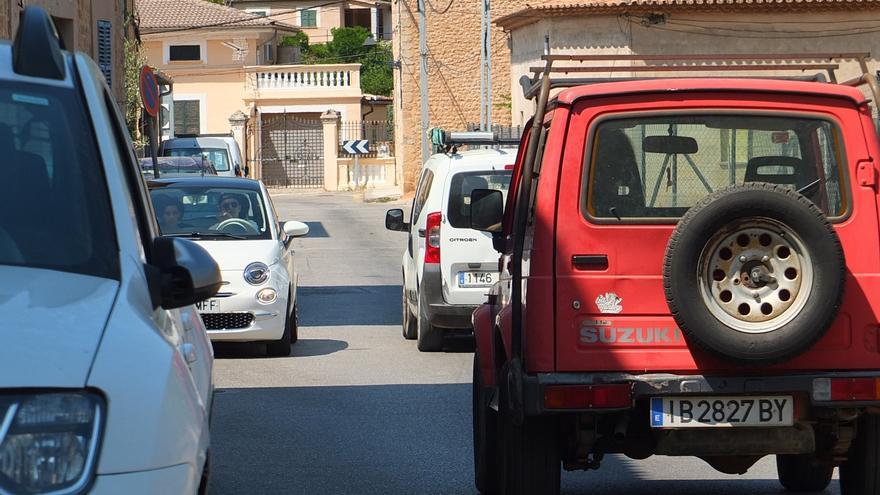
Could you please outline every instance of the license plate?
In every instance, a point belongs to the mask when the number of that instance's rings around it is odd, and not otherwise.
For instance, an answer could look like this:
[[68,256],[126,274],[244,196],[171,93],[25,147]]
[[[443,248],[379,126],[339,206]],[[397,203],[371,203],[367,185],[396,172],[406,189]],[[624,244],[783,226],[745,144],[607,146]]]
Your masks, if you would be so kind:
[[459,287],[488,287],[493,285],[497,280],[497,273],[495,272],[467,271],[469,272],[459,272],[458,277],[458,283]]
[[753,427],[792,426],[794,404],[792,396],[711,396],[709,397],[655,397],[651,399],[651,427],[658,428],[715,427]]
[[215,299],[209,299],[201,301],[194,304],[199,312],[206,312],[211,313],[216,312],[220,312],[219,302]]

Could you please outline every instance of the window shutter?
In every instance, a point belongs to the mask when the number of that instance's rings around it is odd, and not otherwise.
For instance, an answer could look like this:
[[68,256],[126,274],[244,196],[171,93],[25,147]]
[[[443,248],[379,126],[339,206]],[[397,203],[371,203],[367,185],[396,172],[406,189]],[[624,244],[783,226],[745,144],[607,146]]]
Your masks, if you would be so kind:
[[302,10],[301,13],[301,27],[317,27],[317,10]]
[[97,23],[97,62],[106,80],[107,85],[112,87],[112,25],[110,21],[99,20]]
[[175,135],[195,134],[200,134],[200,104],[199,100],[179,100],[173,102],[174,108],[174,131]]

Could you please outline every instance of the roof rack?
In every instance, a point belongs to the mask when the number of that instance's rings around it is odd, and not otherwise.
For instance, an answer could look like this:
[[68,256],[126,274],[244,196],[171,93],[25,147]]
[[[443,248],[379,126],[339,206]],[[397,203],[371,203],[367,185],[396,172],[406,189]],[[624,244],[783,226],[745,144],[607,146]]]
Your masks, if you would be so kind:
[[[867,67],[868,52],[842,53],[760,54],[676,55],[544,55],[545,66],[530,67],[533,77],[523,76],[520,81],[525,97],[529,100],[539,96],[543,80],[549,79],[551,89],[603,82],[648,79],[657,79],[657,77],[604,78],[551,78],[549,74],[631,72],[629,73],[688,72],[799,71],[814,70],[827,72],[827,82],[857,87],[866,83],[870,88],[875,102],[880,102],[880,88],[875,77]],[[863,74],[859,77],[841,82],[837,80],[836,71],[840,66],[834,60],[856,60],[859,64]],[[605,65],[576,65],[554,66],[554,62],[623,62],[642,62],[644,65],[609,66]],[[812,75],[764,76],[759,78],[799,80],[826,82],[822,73]],[[801,61],[793,64],[772,63],[783,60]]]

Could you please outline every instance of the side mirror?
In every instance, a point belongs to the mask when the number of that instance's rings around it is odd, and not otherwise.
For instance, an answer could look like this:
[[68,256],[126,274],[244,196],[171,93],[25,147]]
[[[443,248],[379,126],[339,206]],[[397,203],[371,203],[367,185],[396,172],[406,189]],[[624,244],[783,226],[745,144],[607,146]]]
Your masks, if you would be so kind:
[[402,209],[391,209],[386,212],[385,223],[386,229],[394,231],[407,232],[409,229],[409,224],[404,221],[404,213]]
[[299,237],[304,236],[309,233],[309,226],[303,222],[295,221],[288,221],[283,224],[282,228],[285,235],[291,237]]
[[471,194],[470,199],[470,218],[471,228],[479,231],[488,232],[495,234],[501,232],[503,219],[503,196],[501,191],[489,189],[474,189]]
[[154,260],[152,267],[153,277],[151,291],[154,296],[154,306],[160,306],[165,309],[173,309],[196,303],[214,296],[221,287],[222,279],[218,265],[208,252],[202,247],[191,241],[185,239],[169,237],[157,237],[153,242],[152,248]]

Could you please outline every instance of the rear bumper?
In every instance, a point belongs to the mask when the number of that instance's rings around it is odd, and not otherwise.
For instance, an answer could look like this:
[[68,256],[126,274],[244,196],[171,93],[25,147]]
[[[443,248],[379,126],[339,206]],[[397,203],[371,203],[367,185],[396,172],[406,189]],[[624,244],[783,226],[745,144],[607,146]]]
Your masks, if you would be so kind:
[[471,328],[471,315],[478,305],[456,305],[445,302],[442,293],[442,280],[439,265],[433,265],[425,264],[419,292],[425,303],[423,307],[429,323],[436,327],[454,329],[464,329]]
[[814,394],[815,382],[819,379],[880,377],[880,370],[871,372],[823,372],[770,376],[717,376],[657,374],[595,373],[544,373],[523,376],[523,407],[526,415],[556,414],[570,412],[602,412],[610,409],[545,409],[543,400],[545,387],[556,385],[576,385],[631,384],[633,404],[639,400],[665,396],[732,395],[798,394],[808,397],[812,406],[833,408],[880,407],[880,401],[843,401],[817,400]]

